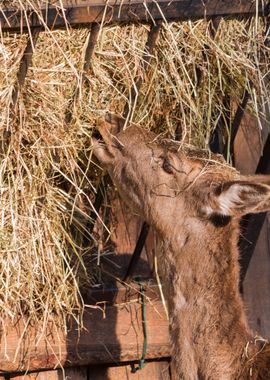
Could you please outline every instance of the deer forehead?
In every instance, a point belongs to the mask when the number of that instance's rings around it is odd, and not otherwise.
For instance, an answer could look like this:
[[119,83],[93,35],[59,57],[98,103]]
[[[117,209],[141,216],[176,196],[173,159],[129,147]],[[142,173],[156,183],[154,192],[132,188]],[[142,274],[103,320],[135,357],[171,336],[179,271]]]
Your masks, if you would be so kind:
[[[227,167],[223,158],[219,155],[212,155],[209,151],[195,148],[186,144],[166,139],[136,125],[133,125],[117,134],[117,138],[122,148],[121,153],[118,157],[118,163],[119,167],[127,164],[128,166],[136,171],[138,175],[149,176],[152,172],[159,173],[159,176],[165,176],[165,181],[189,182],[198,179],[198,183],[202,179],[209,175],[213,178],[221,176],[225,178],[232,169]],[[175,177],[169,179],[162,170],[162,159],[167,158],[174,171]],[[150,183],[156,178],[149,178]]]

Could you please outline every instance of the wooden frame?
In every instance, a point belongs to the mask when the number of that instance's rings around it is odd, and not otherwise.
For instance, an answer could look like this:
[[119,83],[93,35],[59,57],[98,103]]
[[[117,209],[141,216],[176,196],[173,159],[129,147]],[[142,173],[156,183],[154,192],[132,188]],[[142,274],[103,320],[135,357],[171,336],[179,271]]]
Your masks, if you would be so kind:
[[[41,324],[29,326],[26,320],[22,319],[14,326],[10,325],[9,321],[2,321],[2,328],[6,334],[6,340],[0,340],[0,373],[32,371],[93,364],[108,363],[118,364],[121,362],[138,361],[142,354],[144,337],[142,323],[141,304],[137,298],[140,294],[139,289],[134,286],[128,289],[124,288],[102,291],[93,291],[93,304],[98,303],[84,313],[83,320],[84,329],[79,332],[76,321],[70,321],[66,327],[67,335],[64,327],[57,327],[53,322],[53,316],[44,332]],[[163,305],[159,298],[158,287],[148,285],[145,290],[146,302],[145,306],[147,319],[147,348],[146,359],[165,358],[170,357],[170,349],[168,323]],[[18,342],[20,342],[20,351],[17,352]]]
[[236,1],[228,0],[164,0],[112,0],[108,1],[102,0],[66,0],[61,2],[63,3],[63,8],[59,5],[52,5],[38,9],[35,11],[29,9],[25,12],[12,8],[2,8],[0,12],[0,25],[2,31],[23,31],[37,27],[47,27],[52,29],[70,26],[85,26],[93,22],[97,23],[132,22],[150,22],[161,19],[181,21],[191,19],[209,18],[220,16],[240,16],[247,17],[257,14],[262,16],[268,13],[269,4],[261,0],[258,3],[258,8],[256,8],[256,2],[252,0],[240,0]]

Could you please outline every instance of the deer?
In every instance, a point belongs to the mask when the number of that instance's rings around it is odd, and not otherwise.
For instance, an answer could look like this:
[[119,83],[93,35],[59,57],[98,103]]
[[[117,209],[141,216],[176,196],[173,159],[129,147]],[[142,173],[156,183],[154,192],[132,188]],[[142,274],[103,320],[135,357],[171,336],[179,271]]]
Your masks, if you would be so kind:
[[249,328],[239,288],[239,258],[238,243],[240,218],[245,214],[262,212],[270,209],[270,176],[262,175],[242,176],[219,155],[162,137],[131,122],[124,128],[125,122],[121,117],[111,115],[99,123],[99,137],[92,137],[93,152],[102,167],[108,172],[123,200],[152,227],[156,234],[159,245],[158,260],[168,306],[170,335],[172,350],[172,360],[176,379],[193,380],[205,380],[270,379],[270,347],[268,341],[258,336]]

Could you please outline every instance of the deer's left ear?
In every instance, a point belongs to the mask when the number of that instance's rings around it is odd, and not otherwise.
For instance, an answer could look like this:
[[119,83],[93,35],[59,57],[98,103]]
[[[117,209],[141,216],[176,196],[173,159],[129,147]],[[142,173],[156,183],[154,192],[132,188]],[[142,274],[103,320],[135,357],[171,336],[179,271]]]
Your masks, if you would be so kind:
[[94,154],[98,159],[104,166],[108,165],[113,164],[114,159],[117,152],[122,150],[123,146],[116,136],[123,128],[125,121],[124,119],[116,115],[108,113],[105,118],[105,120],[99,120],[98,125],[98,130],[101,136],[103,141],[100,141],[93,137],[92,138],[92,143],[94,150]]
[[243,180],[226,182],[212,189],[209,198],[209,202],[206,213],[210,216],[213,214],[226,216],[237,217],[250,213],[256,213],[270,210],[270,186],[263,183],[256,183],[256,175],[253,180]]

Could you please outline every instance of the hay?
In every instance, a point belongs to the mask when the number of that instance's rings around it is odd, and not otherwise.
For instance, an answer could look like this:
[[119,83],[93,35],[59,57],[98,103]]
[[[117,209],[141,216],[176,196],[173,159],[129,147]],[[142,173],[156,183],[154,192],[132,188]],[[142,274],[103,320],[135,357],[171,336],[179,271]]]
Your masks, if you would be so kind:
[[[47,32],[40,34],[23,90],[19,95],[14,118],[12,114],[11,96],[20,60],[27,41],[26,36],[5,33],[0,36],[0,134],[2,141],[0,168],[0,251],[0,318],[9,317],[14,320],[18,315],[25,314],[32,320],[43,320],[45,324],[51,314],[63,327],[67,317],[82,312],[85,306],[80,290],[96,282],[96,269],[85,262],[94,261],[90,255],[102,237],[91,233],[89,248],[82,245],[83,237],[88,234],[87,226],[101,172],[97,165],[93,163],[90,138],[97,119],[108,110],[122,114],[126,103],[130,102],[131,90],[137,76],[141,74],[140,63],[149,27],[132,25],[103,27],[90,68],[81,87],[81,74],[88,33],[87,29]],[[264,109],[263,104],[268,98],[264,77],[268,69],[259,56],[262,51],[267,55],[267,49],[263,45],[263,24],[255,21],[222,20],[215,41],[210,36],[208,22],[204,21],[164,24],[159,41],[136,103],[133,121],[174,139],[177,127],[181,124],[182,140],[203,148],[208,146],[211,133],[221,118],[225,121],[225,133],[231,129],[232,117],[231,109],[239,102],[246,88],[252,92],[248,107],[254,115]],[[67,126],[65,122],[65,113],[70,107],[76,86],[80,87],[79,97],[73,109],[73,119]],[[16,6],[31,6],[31,1],[5,2]],[[230,104],[224,105],[224,96],[230,98]],[[10,144],[6,143],[7,130],[11,137]],[[202,78],[198,84],[198,71]],[[108,242],[104,241],[104,251]]]

